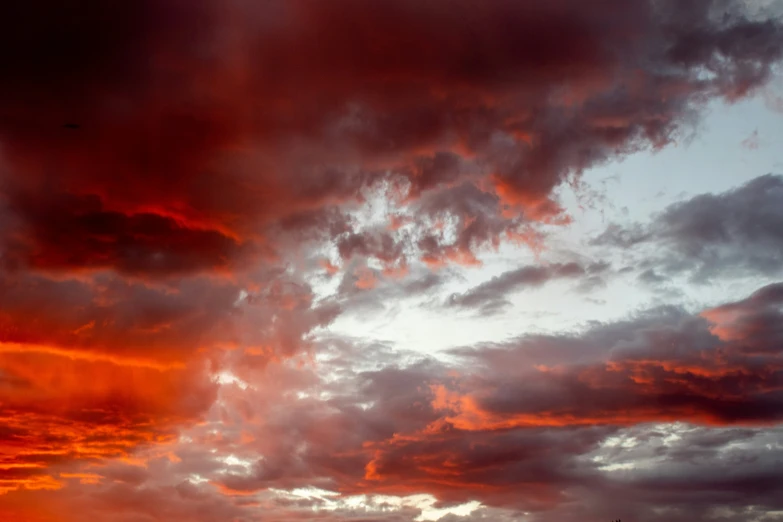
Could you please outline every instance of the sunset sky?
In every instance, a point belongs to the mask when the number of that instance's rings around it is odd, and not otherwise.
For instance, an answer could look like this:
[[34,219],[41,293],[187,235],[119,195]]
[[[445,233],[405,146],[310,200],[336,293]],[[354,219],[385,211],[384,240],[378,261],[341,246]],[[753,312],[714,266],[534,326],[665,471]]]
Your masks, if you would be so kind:
[[783,521],[783,0],[24,0],[0,7],[0,522],[517,522],[766,522]]

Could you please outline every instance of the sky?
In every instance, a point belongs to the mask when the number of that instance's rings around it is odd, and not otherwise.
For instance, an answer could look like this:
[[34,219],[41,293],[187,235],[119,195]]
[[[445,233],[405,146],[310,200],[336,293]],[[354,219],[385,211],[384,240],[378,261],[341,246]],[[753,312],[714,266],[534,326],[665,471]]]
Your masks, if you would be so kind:
[[132,2],[30,0],[3,7],[0,19],[0,520],[28,522],[380,522],[783,521],[783,134],[783,2],[778,0],[322,0],[140,0]]

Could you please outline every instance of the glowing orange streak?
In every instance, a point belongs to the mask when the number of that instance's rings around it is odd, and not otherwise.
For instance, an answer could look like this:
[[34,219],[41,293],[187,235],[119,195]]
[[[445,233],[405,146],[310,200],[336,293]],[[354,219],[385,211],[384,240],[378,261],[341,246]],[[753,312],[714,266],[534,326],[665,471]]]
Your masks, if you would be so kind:
[[219,222],[213,220],[196,218],[188,215],[184,212],[179,212],[170,208],[156,205],[141,205],[123,212],[127,215],[133,216],[143,214],[152,214],[173,220],[179,227],[192,230],[207,231],[214,231],[239,243],[243,242],[243,238],[233,230]]
[[11,469],[38,469],[48,467],[44,464],[40,463],[11,462],[10,462],[8,463],[0,463],[0,469],[6,470]]
[[99,484],[104,477],[100,475],[93,473],[60,473],[59,476],[65,479],[78,479],[81,484]]
[[236,496],[244,497],[251,496],[258,494],[263,489],[261,488],[250,490],[237,490],[215,481],[210,481],[209,483],[214,486],[224,495],[233,497]]
[[93,362],[105,362],[119,366],[145,368],[160,371],[166,371],[184,368],[184,364],[175,362],[167,363],[141,358],[119,356],[111,354],[75,349],[68,349],[47,345],[0,342],[0,353],[36,353],[57,356],[74,360]]
[[48,475],[31,478],[10,480],[0,480],[0,495],[1,495],[22,487],[29,490],[54,490],[62,488],[63,484],[59,481]]

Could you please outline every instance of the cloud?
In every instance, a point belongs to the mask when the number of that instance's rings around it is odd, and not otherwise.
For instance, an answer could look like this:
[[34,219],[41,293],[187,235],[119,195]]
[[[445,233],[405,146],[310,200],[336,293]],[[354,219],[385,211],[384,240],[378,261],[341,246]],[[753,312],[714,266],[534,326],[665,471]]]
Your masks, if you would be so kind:
[[[399,497],[430,494],[446,505],[474,500],[482,503],[465,520],[526,515],[540,522],[579,516],[622,516],[651,522],[726,514],[743,521],[780,508],[779,473],[771,463],[782,457],[775,437],[783,409],[778,390],[783,367],[778,336],[780,285],[775,283],[746,298],[695,315],[678,308],[653,309],[616,322],[597,324],[582,333],[523,337],[507,343],[454,350],[452,362],[439,361],[387,346],[336,337],[321,339],[312,362],[284,359],[261,366],[251,364],[249,350],[228,352],[236,380],[222,385],[204,420],[182,431],[178,438],[133,453],[146,467],[118,462],[73,469],[52,477],[67,486],[55,492],[23,490],[5,495],[12,500],[48,494],[101,520],[142,520],[168,513],[172,519],[215,521],[227,516],[251,519],[261,507],[272,520],[371,516],[383,501],[390,506],[376,517],[416,517],[420,511],[399,509]],[[756,346],[758,328],[747,325],[763,325],[764,346]]]
[[757,150],[760,146],[760,140],[757,128],[753,133],[741,142],[741,146],[749,150]]
[[[446,499],[467,493],[494,505],[510,502],[515,477],[528,480],[522,505],[538,510],[559,505],[561,483],[583,488],[586,478],[572,462],[609,433],[637,422],[674,418],[718,424],[771,422],[778,418],[774,365],[758,372],[731,340],[715,340],[704,318],[682,319],[673,336],[730,352],[734,366],[723,370],[688,353],[685,374],[640,339],[649,359],[621,358],[544,380],[534,372],[526,388],[508,387],[541,400],[519,404],[478,370],[452,382],[450,372],[467,370],[431,361],[406,362],[376,347],[385,367],[371,367],[359,350],[340,347],[352,363],[335,356],[324,377],[307,366],[324,353],[317,334],[364,293],[369,299],[428,292],[444,280],[420,272],[454,263],[478,266],[483,252],[510,241],[543,248],[542,224],[569,224],[555,189],[589,169],[639,150],[664,146],[687,134],[709,99],[737,100],[763,87],[783,55],[781,21],[722,1],[515,2],[338,1],[198,2],[144,0],[112,8],[96,0],[71,4],[34,0],[11,7],[0,22],[0,419],[0,487],[14,517],[53,519],[56,510],[98,520],[243,520],[252,509],[269,506],[279,519],[301,516],[300,504],[275,499],[268,488],[325,487],[343,492],[428,490]],[[330,269],[354,286],[323,298],[314,287],[313,270],[332,253]],[[360,220],[357,209],[368,207],[376,195],[390,206],[387,228]],[[578,391],[595,402],[567,412],[564,401]],[[619,350],[624,325],[599,330]],[[551,461],[528,450],[549,445],[563,454]],[[758,255],[745,264],[771,271],[773,257]],[[592,379],[604,378],[623,400],[609,398]],[[771,229],[747,236],[749,241],[775,243]],[[552,338],[556,346],[595,345],[575,338]],[[725,332],[751,328],[739,319],[720,323]],[[610,417],[636,404],[641,407],[619,424]],[[465,477],[450,479],[454,461],[465,465]],[[525,418],[546,420],[551,426],[527,429]],[[145,468],[147,472],[120,470],[118,460]],[[491,477],[507,455],[511,471]],[[714,396],[716,387],[732,391],[731,400]],[[522,286],[529,276],[516,275],[505,282]],[[445,410],[432,404],[441,389]],[[187,458],[159,455],[172,448]]]
[[783,254],[783,210],[783,177],[769,174],[754,179],[735,189],[719,194],[703,194],[669,206],[648,224],[611,225],[592,242],[598,245],[609,245],[629,250],[645,245],[666,250],[666,257],[655,257],[646,264],[653,266],[643,277],[652,282],[664,276],[654,274],[659,271],[668,276],[687,273],[694,281],[704,283],[720,276],[764,275],[773,276],[779,273]]
[[[580,510],[606,517],[615,508],[649,521],[723,508],[751,520],[753,513],[739,514],[751,497],[761,510],[777,507],[773,474],[748,464],[724,479],[714,479],[728,457],[746,459],[777,450],[765,442],[783,413],[778,390],[782,366],[779,352],[746,349],[753,335],[726,337],[713,321],[675,308],[654,309],[622,321],[597,325],[582,334],[528,337],[501,345],[455,350],[461,360],[448,364],[381,346],[368,346],[335,339],[321,345],[316,366],[288,364],[266,366],[263,379],[251,378],[256,370],[246,369],[241,378],[254,386],[223,388],[221,416],[189,433],[195,442],[181,447],[192,455],[167,467],[199,470],[235,498],[264,499],[270,489],[322,488],[349,496],[363,494],[406,495],[427,492],[446,502],[479,501],[489,509],[524,510],[541,520],[555,520],[570,512],[573,499],[579,499]],[[763,316],[776,299],[777,285],[762,289],[746,300],[726,304],[716,310],[748,309],[748,314]],[[702,492],[709,500],[692,505],[678,493],[684,488]],[[219,455],[233,455],[245,465],[221,465]],[[663,506],[674,511],[654,511],[650,506]],[[624,500],[617,504],[618,490]]]
[[513,292],[528,288],[534,288],[539,287],[553,280],[585,277],[589,274],[599,273],[608,267],[603,264],[597,264],[591,265],[586,268],[575,262],[555,263],[547,265],[530,265],[506,272],[460,294],[452,294],[446,302],[446,306],[472,309],[476,309],[483,314],[490,314],[495,313],[509,304],[505,297]]
[[247,364],[263,366],[271,360],[307,350],[305,338],[310,330],[331,320],[339,309],[329,304],[313,305],[309,289],[268,273],[263,290],[241,297],[237,285],[220,279],[198,278],[170,287],[125,281],[109,275],[83,280],[56,281],[37,275],[0,279],[0,332],[0,389],[3,397],[0,415],[10,431],[0,436],[6,461],[0,463],[0,469],[8,472],[2,481],[2,489],[64,486],[57,476],[58,469],[65,472],[80,463],[131,457],[137,449],[173,440],[179,430],[198,421],[216,399],[216,377],[221,371],[222,354],[241,346],[249,351]]
[[730,343],[735,343],[742,352],[750,355],[773,356],[782,352],[778,340],[781,334],[780,320],[783,316],[781,309],[783,302],[783,284],[771,284],[757,291],[746,299],[733,303],[727,304],[701,312],[703,316],[712,323],[711,331],[721,339]]
[[[534,220],[563,219],[551,191],[570,175],[633,151],[670,142],[707,96],[737,98],[764,84],[780,56],[780,24],[733,9],[719,20],[716,2],[681,3],[607,0],[599,11],[565,0],[544,7],[505,1],[482,7],[466,2],[450,5],[384,1],[371,8],[357,0],[317,6],[304,2],[270,2],[255,7],[236,0],[225,5],[147,2],[113,11],[91,1],[67,8],[40,1],[14,10],[2,30],[8,54],[2,80],[3,191],[7,198],[3,229],[4,256],[14,264],[48,270],[112,269],[145,277],[233,269],[275,247],[262,239],[269,226],[289,216],[355,200],[362,189],[384,178],[403,184],[412,197],[453,186],[459,179],[479,184],[509,209]],[[459,215],[459,199],[442,210]],[[79,129],[63,129],[63,122],[78,121]]]
[[155,369],[121,366],[103,362],[76,361],[28,352],[0,355],[3,371],[13,379],[2,384],[3,406],[0,416],[4,427],[0,436],[3,457],[0,461],[0,490],[4,493],[16,489],[57,489],[65,485],[58,477],[59,472],[67,473],[74,464],[96,463],[109,459],[132,459],[135,449],[174,440],[179,427],[197,420],[198,416],[215,398],[215,387],[195,368],[162,371]]
[[[782,368],[779,350],[748,350],[755,337],[739,334],[730,340],[710,322],[677,309],[660,309],[620,322],[596,326],[582,334],[523,338],[505,345],[457,350],[455,354],[466,359],[446,378],[431,379],[429,389],[420,392],[429,398],[433,420],[416,431],[396,431],[392,437],[369,446],[375,450],[360,487],[402,494],[410,487],[425,489],[445,499],[476,498],[489,505],[521,508],[537,512],[541,520],[554,520],[568,507],[560,492],[574,490],[581,514],[598,507],[576,490],[600,499],[600,514],[607,517],[623,481],[631,480],[629,503],[621,503],[615,508],[642,514],[651,521],[666,516],[664,510],[653,514],[648,506],[671,506],[673,516],[687,508],[688,500],[677,498],[677,488],[714,493],[698,509],[706,511],[721,506],[738,514],[752,495],[769,509],[776,509],[774,478],[749,466],[733,478],[714,482],[715,474],[702,466],[719,466],[722,457],[715,453],[702,462],[673,454],[666,464],[671,470],[654,479],[643,470],[622,472],[623,462],[644,465],[639,457],[616,451],[619,462],[606,458],[586,462],[585,455],[601,455],[616,435],[630,429],[645,434],[650,423],[687,423],[705,426],[699,433],[725,433],[726,437],[715,444],[727,447],[748,434],[765,438],[768,427],[780,422],[783,409],[778,391]],[[758,336],[770,345],[780,345],[776,330],[768,329]],[[770,302],[753,296],[746,301],[725,305],[725,309],[747,306],[746,302]],[[767,312],[765,308],[740,322],[754,324]],[[765,451],[763,443],[740,450],[747,455]],[[777,285],[760,290],[755,296],[769,296],[777,290]],[[743,425],[751,428],[720,431],[729,425]],[[678,473],[690,473],[689,481],[680,480]],[[766,324],[778,324],[771,316]]]
[[[470,360],[486,390],[465,394],[456,389],[439,389],[444,407],[452,413],[452,422],[466,429],[494,428],[545,424],[618,424],[683,420],[709,424],[778,423],[782,413],[776,384],[782,370],[777,338],[776,313],[765,307],[751,308],[747,315],[731,315],[727,310],[743,309],[746,300],[702,312],[712,323],[674,308],[653,310],[630,321],[595,327],[578,338],[552,336],[525,339],[512,348],[461,349],[456,352]],[[760,290],[747,300],[754,303],[775,292],[777,284]]]

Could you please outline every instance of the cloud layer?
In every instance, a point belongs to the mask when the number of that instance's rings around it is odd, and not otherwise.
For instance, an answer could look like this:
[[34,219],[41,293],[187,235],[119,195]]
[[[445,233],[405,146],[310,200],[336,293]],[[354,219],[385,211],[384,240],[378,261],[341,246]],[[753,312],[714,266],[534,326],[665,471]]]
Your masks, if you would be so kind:
[[[377,341],[329,334],[329,326],[347,311],[385,310],[422,296],[442,314],[467,309],[486,317],[504,312],[512,294],[557,283],[588,292],[614,269],[607,260],[543,262],[549,232],[573,221],[557,194],[565,184],[580,190],[581,173],[640,151],[665,147],[690,135],[709,101],[739,101],[765,86],[783,56],[783,21],[729,0],[491,1],[339,0],[332,2],[143,0],[123,5],[32,0],[7,9],[0,22],[0,516],[32,521],[77,520],[144,522],[155,520],[412,520],[428,509],[450,509],[466,500],[482,503],[467,517],[504,520],[525,512],[533,520],[575,519],[577,503],[584,514],[613,518],[617,509],[640,521],[703,516],[715,503],[737,520],[751,520],[758,512],[780,510],[777,468],[742,464],[720,481],[713,478],[728,459],[780,459],[780,447],[767,444],[783,414],[779,284],[695,312],[675,305],[571,332],[456,348],[441,357],[426,357]],[[642,267],[670,276],[688,272],[700,281],[738,270],[776,278],[781,251],[781,178],[769,174],[726,194],[705,194],[668,208],[649,225],[611,227],[596,243],[637,249],[660,244],[675,254]],[[481,267],[486,254],[508,244],[527,247],[537,258],[460,291],[452,291],[454,268]],[[611,444],[634,435],[639,460],[655,459],[648,471],[629,470]],[[682,443],[661,442],[673,422]],[[681,496],[685,475],[695,495]],[[690,443],[704,450],[686,458]],[[606,465],[629,472],[621,478]]]

